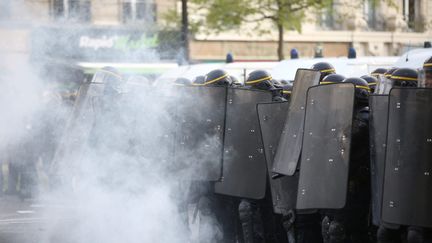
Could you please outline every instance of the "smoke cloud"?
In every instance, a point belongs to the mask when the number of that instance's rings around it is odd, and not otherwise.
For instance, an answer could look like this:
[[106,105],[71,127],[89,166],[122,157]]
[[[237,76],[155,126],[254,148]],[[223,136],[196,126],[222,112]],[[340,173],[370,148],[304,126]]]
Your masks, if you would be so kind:
[[[67,71],[56,69],[56,61],[51,60],[52,50],[34,50],[35,57],[24,57],[20,54],[10,54],[3,45],[0,52],[9,57],[0,61],[3,72],[0,76],[0,113],[0,148],[2,168],[2,191],[6,200],[19,195],[14,208],[0,207],[1,213],[11,215],[8,221],[0,220],[0,232],[3,227],[13,228],[15,224],[25,231],[14,230],[0,237],[0,242],[69,242],[73,243],[102,242],[106,243],[127,242],[184,242],[197,241],[197,224],[200,219],[193,220],[194,210],[184,201],[191,196],[190,188],[191,178],[198,174],[203,173],[202,169],[188,170],[188,166],[199,162],[206,154],[193,152],[216,145],[217,139],[206,137],[201,144],[182,152],[181,167],[173,157],[173,148],[175,141],[177,110],[178,101],[182,99],[175,86],[152,87],[147,81],[134,77],[122,84],[121,89],[108,98],[104,92],[107,85],[104,79],[94,79],[92,84],[82,84],[74,103],[74,89],[69,90],[67,95],[61,87],[71,78]],[[9,28],[20,28],[18,22],[28,21],[24,28],[31,33],[42,25],[32,17],[40,5],[20,3],[24,6],[19,12],[25,19],[2,21],[0,25]],[[220,235],[213,219],[201,219],[208,221],[207,228],[201,228],[200,243],[204,239],[209,242]],[[48,32],[37,31],[30,43],[54,43]],[[44,60],[48,65],[41,66],[38,60]],[[65,32],[64,39],[72,34]],[[73,50],[65,54],[73,56]],[[59,52],[68,49],[59,47]],[[154,58],[154,51],[148,54]]]

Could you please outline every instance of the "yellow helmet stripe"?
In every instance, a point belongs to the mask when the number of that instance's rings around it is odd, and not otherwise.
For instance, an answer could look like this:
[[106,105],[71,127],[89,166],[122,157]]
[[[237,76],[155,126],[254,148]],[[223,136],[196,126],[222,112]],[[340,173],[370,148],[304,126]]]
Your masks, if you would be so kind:
[[293,92],[288,90],[283,90],[282,93],[285,94],[290,94]]
[[212,80],[210,80],[202,84],[203,85],[205,85],[213,83],[218,81],[222,79],[227,77],[229,75],[227,74],[224,75],[219,77]]
[[422,66],[425,67],[432,67],[432,63],[426,63]]
[[376,85],[378,83],[374,82],[370,82],[369,84],[368,82],[368,86]]
[[391,79],[403,80],[416,81],[417,81],[417,78],[406,77],[398,76],[391,76]]
[[364,89],[370,91],[370,88],[368,86],[356,85],[354,86],[357,88]]
[[323,69],[325,70],[320,70],[321,73],[324,73],[335,72],[335,69]]
[[270,76],[268,76],[260,79],[248,81],[246,81],[246,84],[253,84],[261,82],[266,80],[270,80],[273,78]]
[[377,76],[385,73],[381,73],[375,72],[370,74],[373,75],[371,76],[377,75]]
[[322,82],[319,83],[321,84],[334,84],[337,82],[324,81]]

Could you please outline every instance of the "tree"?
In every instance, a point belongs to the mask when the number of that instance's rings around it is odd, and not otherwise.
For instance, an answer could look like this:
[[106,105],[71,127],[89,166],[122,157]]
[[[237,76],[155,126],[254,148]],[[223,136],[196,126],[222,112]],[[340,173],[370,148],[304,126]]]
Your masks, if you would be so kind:
[[188,0],[200,9],[204,9],[205,28],[219,32],[239,28],[243,23],[255,24],[255,30],[263,32],[268,31],[263,28],[263,21],[268,20],[276,27],[278,34],[278,45],[277,52],[279,60],[285,59],[283,50],[284,44],[284,34],[285,30],[294,30],[301,31],[301,24],[305,19],[305,11],[319,9],[327,7],[332,1],[330,0],[238,0],[234,1],[230,0]]
[[187,6],[188,0],[181,0],[182,8],[182,20],[181,33],[181,37],[183,52],[183,57],[186,62],[189,62],[189,33],[188,8]]
[[[182,0],[182,2],[189,1],[189,12],[193,12],[194,20],[189,19],[188,26],[189,33],[195,33],[203,31],[212,31],[221,32],[240,28],[244,23],[255,25],[254,31],[261,34],[270,32],[265,24],[270,22],[278,32],[278,44],[277,53],[279,60],[284,60],[284,34],[285,30],[295,30],[300,32],[302,24],[305,20],[307,11],[311,11],[316,12],[322,9],[331,8],[333,0],[234,0]],[[380,4],[386,4],[395,8],[394,0],[353,0],[348,2],[357,4],[359,7],[366,1],[368,1],[375,7]],[[165,14],[165,18],[170,25],[179,27],[178,24],[181,23],[179,14],[174,10]]]

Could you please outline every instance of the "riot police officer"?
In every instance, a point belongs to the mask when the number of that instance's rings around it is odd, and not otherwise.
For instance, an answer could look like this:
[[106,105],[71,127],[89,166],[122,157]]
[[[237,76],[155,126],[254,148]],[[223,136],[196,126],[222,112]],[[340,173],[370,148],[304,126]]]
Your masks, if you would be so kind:
[[[269,178],[267,177],[267,186],[264,199],[258,200],[242,199],[239,205],[239,214],[242,225],[243,233],[243,238],[245,243],[268,242],[282,242],[286,241],[284,231],[281,224],[275,222],[281,222],[280,216],[273,213],[272,198],[271,199]],[[249,74],[245,83],[245,86],[251,89],[270,91],[273,97],[273,101],[281,102],[282,101],[286,101],[282,96],[282,88],[277,88],[274,81],[269,73],[263,70],[255,70]]]
[[330,63],[324,62],[317,62],[319,63],[315,63],[311,68],[313,70],[321,72],[320,81],[326,76],[330,74],[332,74],[336,73],[335,69]]
[[369,151],[368,120],[369,113],[368,104],[368,98],[370,90],[366,81],[360,78],[347,78],[342,82],[355,84],[355,92],[354,115],[352,136],[350,160],[349,175],[349,183],[346,206],[341,209],[323,211],[325,215],[322,222],[322,230],[324,242],[334,243],[345,242],[369,242],[368,235],[368,216],[370,192],[369,191]]
[[[402,68],[398,69],[394,68],[394,70],[391,69],[385,73],[385,76],[389,78],[393,87],[416,87],[417,83],[418,73],[414,69],[406,68]],[[383,222],[382,221],[377,232],[377,237],[378,243],[393,243],[402,242],[401,240],[403,232],[401,227],[402,226]],[[408,230],[412,232],[407,234],[409,238],[413,238],[418,237],[419,230],[416,228],[412,228]],[[412,242],[418,242],[416,241],[411,241]]]
[[376,77],[369,75],[364,75],[360,77],[368,82],[368,85],[371,90],[370,92],[373,93],[375,92],[375,90],[378,80]]
[[[236,242],[237,234],[237,223],[238,221],[237,210],[238,201],[234,198],[229,196],[217,194],[214,193],[214,182],[200,181],[192,184],[196,193],[201,194],[195,196],[199,197],[197,205],[197,208],[203,216],[211,220],[216,220],[216,225],[213,225],[217,228],[212,230],[217,234],[212,237],[217,242],[223,241],[224,242]],[[227,87],[231,86],[233,82],[231,76],[226,71],[219,69],[211,71],[204,76],[204,81],[201,85],[225,86]],[[208,235],[202,235],[202,237],[208,238]],[[206,240],[199,238],[200,242]],[[221,231],[218,236],[217,231]]]

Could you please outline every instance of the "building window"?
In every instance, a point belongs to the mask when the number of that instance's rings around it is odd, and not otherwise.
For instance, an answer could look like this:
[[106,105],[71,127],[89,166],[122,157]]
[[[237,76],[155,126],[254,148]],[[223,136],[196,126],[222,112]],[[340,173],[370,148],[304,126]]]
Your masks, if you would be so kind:
[[415,0],[403,0],[403,11],[404,19],[407,23],[409,28],[414,29],[415,27]]
[[148,0],[125,0],[122,4],[122,21],[125,23],[132,23],[136,22],[143,23],[154,23],[156,20],[156,5]]
[[372,1],[373,0],[365,0],[363,3],[363,9],[364,17],[368,24],[368,27],[371,29],[375,29],[377,28],[376,17],[376,11],[377,3]]
[[55,20],[65,20],[82,23],[86,23],[91,21],[91,4],[90,0],[52,0],[52,14]]
[[329,30],[334,29],[335,25],[334,26],[335,21],[334,14],[335,14],[333,10],[334,8],[334,3],[332,2],[330,6],[327,8],[322,9],[318,14],[317,18],[318,20],[318,28],[324,30]]

